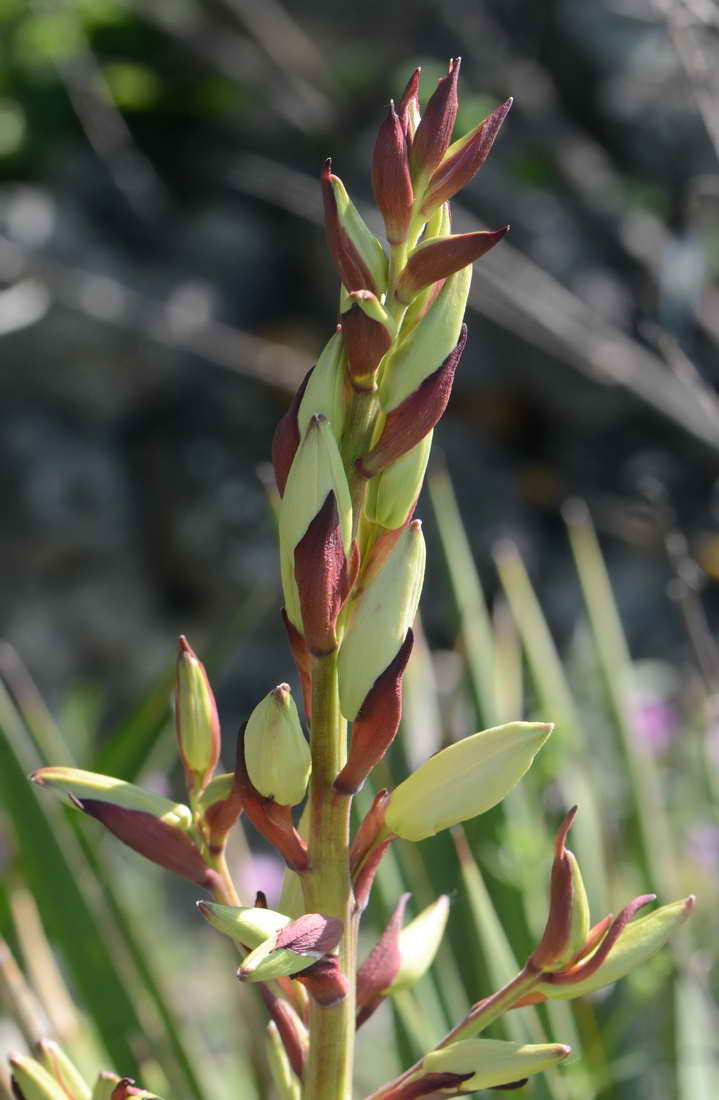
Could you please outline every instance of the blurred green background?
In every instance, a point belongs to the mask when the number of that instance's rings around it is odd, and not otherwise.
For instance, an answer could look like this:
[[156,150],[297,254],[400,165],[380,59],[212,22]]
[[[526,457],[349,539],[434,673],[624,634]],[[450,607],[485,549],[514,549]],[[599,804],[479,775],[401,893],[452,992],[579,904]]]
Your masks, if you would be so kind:
[[[455,900],[443,968],[393,1010],[404,1062],[511,968],[485,881],[520,962],[543,920],[550,833],[568,804],[581,802],[575,849],[587,855],[593,900],[606,910],[651,887],[663,901],[696,890],[700,907],[673,963],[667,955],[609,995],[556,1016],[516,1014],[583,1051],[581,1062],[531,1087],[537,1096],[702,1100],[716,1095],[717,1041],[715,916],[718,897],[719,616],[719,288],[719,10],[713,0],[476,0],[282,4],[274,0],[0,0],[0,482],[2,493],[0,702],[3,883],[0,926],[35,983],[52,1030],[69,1038],[80,1058],[146,1074],[170,1098],[266,1095],[254,1003],[234,981],[232,953],[194,918],[194,894],[26,790],[21,776],[40,762],[75,762],[180,793],[167,700],[176,635],[184,631],[209,665],[223,717],[226,763],[241,719],[268,688],[293,675],[277,614],[281,598],[266,487],[271,430],[336,322],[337,282],[324,242],[317,175],[327,154],[361,208],[370,203],[369,157],[386,104],[420,63],[425,97],[453,55],[462,55],[460,133],[511,94],[516,102],[491,158],[454,206],[456,229],[512,224],[510,236],[476,268],[468,320],[471,335],[450,407],[437,435],[433,493],[420,503],[432,546],[422,614],[428,641],[409,678],[405,737],[389,763],[397,777],[443,742],[503,718],[538,715],[560,726],[525,793],[468,829],[481,878],[460,875],[448,837],[389,860],[369,919],[379,924],[403,887],[422,905],[446,889]],[[235,853],[247,895],[261,887],[276,901],[280,869],[251,836],[254,854]],[[360,1068],[364,1090],[377,1084],[388,1008],[370,1024]],[[77,1007],[44,983],[47,933]]]

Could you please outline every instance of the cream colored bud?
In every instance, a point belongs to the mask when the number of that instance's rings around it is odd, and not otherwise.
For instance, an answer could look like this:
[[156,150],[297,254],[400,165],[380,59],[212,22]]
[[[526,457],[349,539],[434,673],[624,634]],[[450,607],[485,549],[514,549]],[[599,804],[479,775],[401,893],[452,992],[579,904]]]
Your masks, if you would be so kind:
[[92,1091],[90,1086],[84,1079],[77,1068],[57,1042],[49,1039],[44,1039],[37,1043],[36,1051],[39,1062],[73,1100],[91,1100]]
[[386,670],[397,654],[415,617],[424,577],[426,551],[420,521],[415,520],[402,533],[383,567],[358,598],[340,650],[338,668],[340,703],[342,712],[347,719],[354,720],[377,678]]
[[[571,999],[588,994],[615,982],[640,966],[664,946],[671,936],[693,911],[695,900],[692,895],[659,908],[647,915],[628,923],[609,952],[606,959],[591,976],[575,982],[555,984],[548,982],[540,983],[535,989],[550,999]],[[581,964],[589,962],[593,956],[589,955]]]
[[220,750],[220,727],[214,696],[204,667],[183,635],[179,641],[175,701],[175,720],[180,753],[187,773],[193,786],[201,789],[206,785],[218,761]]
[[346,365],[346,359],[341,332],[336,332],[325,346],[310,376],[298,409],[297,422],[300,438],[305,435],[311,418],[314,414],[320,414],[326,417],[336,439],[341,437],[344,421],[344,411],[345,405],[344,392]]
[[433,962],[440,945],[449,914],[449,898],[444,894],[428,906],[412,921],[399,932],[398,945],[401,959],[399,971],[386,992],[392,994],[406,990],[414,986],[425,974]]
[[34,772],[31,777],[33,781],[66,796],[73,796],[80,800],[86,799],[109,803],[124,809],[149,813],[166,823],[186,831],[192,826],[192,813],[186,805],[177,803],[122,780],[96,773],[68,767],[45,767]]
[[311,770],[311,752],[303,733],[299,715],[288,684],[280,684],[255,707],[247,723],[244,742],[245,764],[249,778],[256,790],[264,797],[286,806],[296,805],[304,799]]
[[365,514],[370,521],[392,530],[401,527],[405,522],[420,493],[432,445],[433,431],[430,431],[418,444],[379,474],[369,480],[365,509]]
[[321,509],[330,493],[334,493],[338,514],[343,547],[346,555],[350,550],[352,527],[352,508],[349,488],[338,446],[329,421],[324,416],[313,414],[295,455],[288,476],[279,512],[279,537],[282,580],[286,612],[291,622],[299,631],[303,630],[299,596],[295,575],[294,550]]
[[33,1058],[20,1054],[10,1054],[9,1060],[12,1077],[24,1100],[67,1100],[68,1094],[65,1090],[43,1066]]
[[196,903],[198,909],[206,920],[217,930],[250,949],[255,949],[272,937],[291,922],[291,917],[267,908],[255,907],[234,907],[201,900]]
[[520,1080],[547,1069],[565,1059],[571,1052],[571,1048],[562,1044],[526,1044],[501,1040],[469,1039],[455,1042],[425,1056],[422,1062],[422,1070],[424,1074],[449,1072],[461,1075],[472,1072],[473,1076],[455,1087],[463,1093],[473,1093],[481,1089],[493,1088]]
[[535,756],[554,728],[551,724],[515,722],[474,734],[442,750],[427,760],[392,792],[385,816],[386,830],[408,840],[418,841],[485,812],[502,800],[529,768]]
[[473,268],[469,265],[447,278],[441,291],[419,325],[415,326],[399,343],[392,355],[391,365],[383,379],[380,389],[380,399],[384,412],[388,413],[395,408],[420,386],[422,382],[440,366],[457,344],[460,336]]

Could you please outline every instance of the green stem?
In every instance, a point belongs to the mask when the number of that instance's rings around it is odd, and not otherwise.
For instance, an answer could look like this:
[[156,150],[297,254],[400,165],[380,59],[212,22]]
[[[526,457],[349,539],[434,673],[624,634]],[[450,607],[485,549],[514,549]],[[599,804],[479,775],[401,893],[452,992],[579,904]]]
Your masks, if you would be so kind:
[[348,862],[350,797],[333,792],[332,783],[346,760],[346,724],[340,713],[337,680],[337,652],[315,659],[312,680],[312,774],[310,792],[310,816],[308,841],[310,869],[302,875],[306,909],[343,919],[344,933],[339,946],[339,964],[348,986],[347,996],[339,1003],[325,1008],[312,1002],[310,1022],[310,1047],[304,1082],[305,1100],[351,1100],[355,1023],[355,996],[357,919]]

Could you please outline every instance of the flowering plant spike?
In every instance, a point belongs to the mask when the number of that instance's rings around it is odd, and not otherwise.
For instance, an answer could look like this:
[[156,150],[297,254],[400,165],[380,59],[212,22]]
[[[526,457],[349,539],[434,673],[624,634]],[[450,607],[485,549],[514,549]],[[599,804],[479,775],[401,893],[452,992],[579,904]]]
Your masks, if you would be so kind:
[[[452,234],[449,201],[483,166],[512,104],[508,99],[465,135],[455,138],[460,58],[454,58],[420,113],[418,69],[381,121],[371,160],[372,187],[386,231],[387,247],[372,233],[328,160],[321,174],[327,243],[340,280],[338,323],[274,432],[271,451],[277,487],[282,614],[302,693],[303,719],[285,682],[265,695],[244,722],[237,740],[234,771],[218,773],[221,728],[206,671],[185,637],[180,638],[175,698],[178,744],[187,786],[187,802],[175,802],[119,779],[67,767],[41,767],[31,779],[97,820],[134,851],[204,888],[196,907],[209,926],[232,940],[239,954],[237,978],[253,985],[267,1015],[266,1056],[275,1092],[283,1100],[353,1100],[354,1032],[387,998],[403,994],[423,977],[437,955],[451,906],[444,894],[408,920],[409,893],[402,895],[374,947],[358,962],[358,931],[380,863],[393,842],[419,842],[493,808],[521,780],[552,731],[551,722],[512,721],[448,744],[389,790],[381,789],[353,833],[350,815],[354,798],[390,747],[401,722],[403,677],[413,651],[413,628],[424,580],[425,546],[421,522],[414,517],[436,426],[445,412],[468,339],[464,316],[474,263],[499,244],[508,227]],[[503,988],[478,999],[448,1034],[394,1080],[379,1086],[368,1100],[400,1100],[510,1088],[566,1059],[570,1048],[560,1042],[525,1044],[476,1037],[512,1008],[555,998],[573,998],[617,980],[658,950],[692,910],[693,898],[672,902],[633,920],[654,895],[642,895],[592,926],[580,865],[566,844],[575,809],[571,809],[556,836],[545,931],[522,970]],[[118,1074],[102,1071],[91,1088],[56,1044],[44,1043],[35,1057],[12,1056],[11,1072],[17,1100],[120,1100],[151,1095]],[[269,909],[262,893],[250,904],[239,896],[225,857],[227,838],[241,814],[273,846],[287,867],[278,909]]]

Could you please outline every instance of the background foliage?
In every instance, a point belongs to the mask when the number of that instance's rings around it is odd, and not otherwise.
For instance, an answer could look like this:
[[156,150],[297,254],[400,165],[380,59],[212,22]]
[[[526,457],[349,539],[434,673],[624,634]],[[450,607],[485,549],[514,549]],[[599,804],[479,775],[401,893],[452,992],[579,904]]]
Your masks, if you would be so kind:
[[[389,765],[398,775],[448,739],[520,713],[558,721],[558,733],[531,781],[499,812],[467,831],[475,861],[458,865],[448,837],[401,850],[383,875],[371,915],[378,925],[406,885],[418,909],[443,889],[452,893],[451,944],[416,996],[403,995],[393,1012],[404,1058],[414,1056],[465,1005],[504,977],[543,922],[550,831],[569,803],[581,803],[574,844],[587,867],[597,915],[646,887],[668,898],[695,889],[700,908],[672,963],[667,955],[597,1003],[515,1014],[518,1035],[546,1031],[583,1051],[582,1061],[532,1087],[558,1097],[710,1097],[716,1064],[716,966],[711,946],[719,860],[716,608],[719,559],[717,496],[719,93],[714,67],[719,17],[711,0],[572,0],[279,5],[275,0],[77,0],[73,3],[0,2],[0,396],[3,507],[1,672],[2,932],[23,963],[50,1024],[89,1065],[111,1064],[175,1098],[265,1095],[254,1003],[234,979],[231,952],[194,918],[194,889],[168,880],[27,788],[23,776],[38,763],[77,763],[178,791],[168,699],[175,635],[184,630],[207,661],[220,702],[228,762],[238,724],[269,686],[292,675],[277,616],[280,592],[263,476],[274,422],[335,321],[337,282],[323,242],[317,175],[326,154],[359,201],[369,201],[369,152],[385,103],[419,62],[427,94],[451,54],[463,54],[460,132],[511,93],[517,102],[491,159],[465,194],[457,228],[513,223],[510,238],[477,266],[462,374],[437,442],[445,454],[418,514],[435,519],[423,614],[429,644],[411,665],[404,738]],[[260,886],[276,901],[280,872],[252,837],[235,852],[248,896]],[[387,1008],[366,1029],[375,1084]],[[575,496],[587,501],[603,550],[582,506],[561,507]]]

